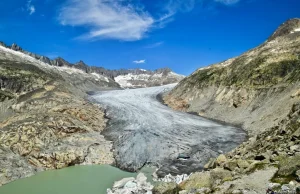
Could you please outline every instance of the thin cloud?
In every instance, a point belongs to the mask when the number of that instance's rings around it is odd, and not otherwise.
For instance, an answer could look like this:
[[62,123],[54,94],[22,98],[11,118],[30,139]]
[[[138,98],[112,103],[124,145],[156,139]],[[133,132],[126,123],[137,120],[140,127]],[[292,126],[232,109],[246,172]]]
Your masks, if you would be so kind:
[[30,15],[34,14],[36,10],[34,5],[32,5],[32,0],[28,0],[27,3],[27,11],[29,12],[29,16]]
[[241,0],[212,0],[214,1],[208,0],[168,0],[166,4],[165,5],[164,9],[166,13],[167,14],[162,15],[161,17],[158,21],[162,23],[162,25],[160,26],[164,27],[166,23],[173,21],[173,17],[179,12],[189,12],[193,10],[197,5],[199,5],[203,6],[203,4],[210,4],[210,6],[214,7],[216,2],[224,4],[228,6],[231,5],[238,3]]
[[60,9],[59,20],[62,25],[80,26],[84,26],[89,28],[89,32],[79,37],[81,39],[94,39],[101,38],[116,39],[120,40],[129,41],[139,40],[145,37],[147,32],[148,32],[154,23],[154,19],[146,12],[140,8],[132,5],[131,4],[125,5],[123,0],[118,0],[112,1],[102,0],[68,0],[66,4]]
[[[134,1],[116,0],[66,0],[66,2],[60,9],[58,19],[61,25],[76,26],[83,27],[88,31],[75,39],[89,40],[108,39],[113,39],[125,41],[133,41],[140,40],[146,37],[149,32],[154,29],[163,28],[170,22],[174,20],[174,16],[179,12],[188,12],[193,10],[197,4],[202,5],[206,2],[213,6],[217,3],[221,3],[228,6],[239,2],[241,0],[166,0],[166,3],[161,5],[161,10],[153,14],[158,17],[154,17],[140,6],[140,7],[133,4]],[[35,11],[35,7],[30,11],[32,15]],[[31,5],[31,0],[28,1],[28,5]]]
[[224,3],[222,4],[228,5],[232,5],[237,3],[241,0],[215,0],[215,2]]
[[153,44],[148,45],[144,48],[148,48],[149,49],[158,47],[164,44],[164,43],[162,40],[161,42],[157,42]]
[[142,64],[146,63],[146,60],[136,60],[132,62],[138,64]]
[[166,24],[173,21],[173,16],[177,14],[175,13],[182,12],[187,12],[193,10],[198,0],[168,0],[163,9],[165,13],[156,21],[161,28],[165,27]]

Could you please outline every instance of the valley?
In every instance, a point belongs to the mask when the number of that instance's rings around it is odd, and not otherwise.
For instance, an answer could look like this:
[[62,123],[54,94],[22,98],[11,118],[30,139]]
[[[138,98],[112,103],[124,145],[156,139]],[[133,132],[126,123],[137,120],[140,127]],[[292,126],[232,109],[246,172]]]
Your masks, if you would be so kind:
[[[139,89],[135,89],[108,91],[101,92],[91,97],[106,109],[106,116],[110,119],[107,128],[103,131],[103,135],[114,143],[114,154],[117,166],[124,170],[136,171],[141,168],[146,164],[151,164],[159,167],[157,174],[162,177],[170,173],[174,175],[183,174],[189,174],[196,170],[201,170],[205,164],[210,158],[218,156],[221,153],[225,153],[231,150],[244,141],[247,138],[245,132],[238,128],[227,125],[217,123],[191,114],[175,111],[157,101],[157,96],[161,93],[171,90],[177,84]],[[187,160],[177,159],[180,153],[186,155],[191,158]]]

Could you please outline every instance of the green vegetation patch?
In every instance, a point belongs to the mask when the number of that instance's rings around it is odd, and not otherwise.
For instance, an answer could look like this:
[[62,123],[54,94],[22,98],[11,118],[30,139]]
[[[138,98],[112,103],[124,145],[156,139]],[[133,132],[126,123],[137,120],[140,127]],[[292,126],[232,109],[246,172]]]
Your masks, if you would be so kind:
[[12,93],[5,91],[0,90],[0,102],[1,102],[7,99],[9,100],[15,97],[14,96]]
[[203,87],[211,85],[221,85],[230,86],[234,85],[238,87],[261,87],[272,86],[281,83],[293,83],[300,80],[300,60],[298,56],[294,56],[286,57],[286,60],[278,61],[280,62],[267,63],[267,58],[271,56],[261,56],[256,58],[249,62],[248,63],[246,57],[242,56],[234,60],[230,66],[222,67],[224,66],[217,66],[201,70],[191,76],[188,80],[189,83],[196,85],[199,87]]

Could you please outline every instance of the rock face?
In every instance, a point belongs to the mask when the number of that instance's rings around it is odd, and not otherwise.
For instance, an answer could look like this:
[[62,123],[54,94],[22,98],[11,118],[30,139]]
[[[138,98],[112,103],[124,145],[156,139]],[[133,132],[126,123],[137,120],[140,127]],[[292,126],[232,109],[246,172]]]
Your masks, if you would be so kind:
[[[57,169],[75,165],[86,164],[114,164],[114,159],[111,151],[112,146],[111,142],[107,141],[100,133],[106,125],[107,119],[104,118],[104,112],[96,105],[86,100],[85,91],[104,88],[117,87],[119,85],[109,81],[92,78],[82,73],[74,73],[77,75],[82,75],[75,78],[73,74],[60,69],[49,67],[31,57],[9,49],[1,47],[0,52],[0,145],[0,186],[14,180],[32,175],[39,171],[50,169]],[[19,46],[13,45],[13,50],[20,50]]]
[[[211,118],[242,126],[249,133],[249,140],[230,152],[215,159],[211,159],[204,167],[210,171],[198,175],[204,180],[200,182],[192,178],[182,185],[190,185],[187,190],[203,188],[213,189],[215,193],[245,193],[249,191],[255,193],[265,192],[268,182],[280,183],[280,189],[284,190],[291,181],[294,186],[292,190],[299,186],[297,175],[297,169],[299,169],[300,121],[300,94],[300,19],[293,19],[286,22],[263,44],[235,58],[207,67],[199,69],[183,80],[170,92],[164,96],[164,102],[176,110],[195,112],[202,116]],[[231,180],[222,180],[211,184],[211,177],[215,169],[223,169],[231,173]],[[264,181],[257,182],[253,176],[260,176],[264,170],[269,175],[264,177]],[[251,185],[244,182],[253,180],[255,184]]]

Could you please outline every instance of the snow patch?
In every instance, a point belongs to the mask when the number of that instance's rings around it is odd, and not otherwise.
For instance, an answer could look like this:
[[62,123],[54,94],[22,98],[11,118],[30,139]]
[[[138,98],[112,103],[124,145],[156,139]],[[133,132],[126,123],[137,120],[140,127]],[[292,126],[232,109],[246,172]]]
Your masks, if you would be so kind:
[[290,32],[292,34],[296,32],[300,32],[300,28],[298,28],[294,29],[294,30]]
[[[145,74],[133,75],[135,74],[130,73],[125,75],[120,75],[116,77],[115,76],[115,80],[120,86],[124,88],[133,87],[133,85],[129,82],[132,81],[138,80],[145,81],[149,80],[149,79],[151,75]],[[140,85],[135,85],[138,86],[142,86]]]
[[180,77],[184,78],[186,76],[178,74],[174,72],[170,72],[169,75],[173,77]]
[[96,81],[103,80],[101,81],[109,82],[109,79],[107,77],[100,75],[96,73],[92,73],[90,74],[96,77]]
[[60,71],[63,71],[71,75],[74,74],[85,74],[82,70],[70,67],[64,67],[66,66],[59,67],[55,66],[56,69]]

